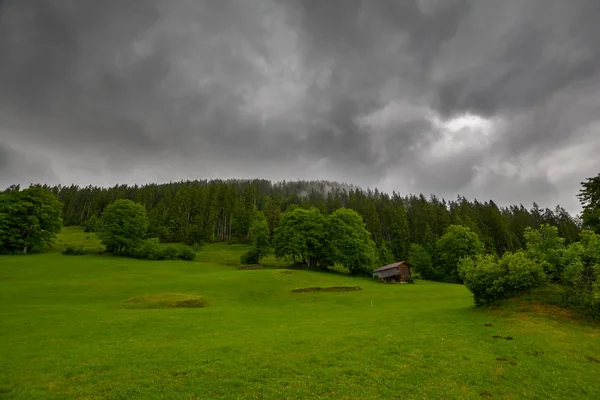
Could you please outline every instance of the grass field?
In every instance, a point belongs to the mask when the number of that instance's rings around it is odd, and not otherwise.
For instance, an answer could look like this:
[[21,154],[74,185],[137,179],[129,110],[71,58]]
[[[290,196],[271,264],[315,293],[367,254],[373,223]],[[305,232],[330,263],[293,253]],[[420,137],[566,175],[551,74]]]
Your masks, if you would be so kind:
[[[461,399],[557,399],[600,399],[600,327],[556,316],[532,312],[538,307],[510,306],[494,310],[473,310],[471,296],[463,286],[420,281],[414,285],[384,285],[365,278],[353,278],[338,274],[279,269],[276,260],[267,260],[268,269],[241,271],[235,267],[245,246],[207,245],[199,252],[198,261],[144,261],[100,255],[66,256],[59,254],[65,244],[83,244],[90,250],[100,246],[94,236],[72,228],[60,235],[56,251],[28,256],[0,256],[0,399]],[[129,306],[145,299],[158,299],[154,305],[166,304],[173,294],[184,300],[202,298],[204,308],[162,308]],[[312,286],[362,286],[361,292],[292,293],[292,289]]]

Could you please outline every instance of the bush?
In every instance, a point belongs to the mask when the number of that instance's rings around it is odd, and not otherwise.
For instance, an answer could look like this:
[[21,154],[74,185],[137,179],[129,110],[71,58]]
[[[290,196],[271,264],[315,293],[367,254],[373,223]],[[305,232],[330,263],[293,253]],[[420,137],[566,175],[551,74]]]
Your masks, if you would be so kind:
[[193,249],[188,246],[183,246],[179,249],[178,258],[179,258],[186,261],[194,261],[196,257],[196,253]]
[[258,264],[259,262],[261,253],[259,249],[255,248],[252,248],[241,256],[240,260],[241,264],[247,265],[252,264]]
[[143,240],[142,244],[133,250],[130,255],[135,258],[140,259],[155,260],[159,260],[164,259],[163,251],[160,246],[159,239],[157,238]]
[[147,239],[138,247],[131,252],[129,256],[139,259],[154,260],[174,260],[179,259],[189,261],[194,261],[196,257],[196,253],[190,246],[174,246],[176,245],[161,246],[158,238],[150,238],[152,239]]
[[414,280],[421,280],[423,279],[420,273],[416,272],[418,273],[411,273],[411,278]]
[[172,245],[168,245],[168,246],[162,248],[161,251],[162,259],[167,260],[174,260],[178,258],[180,252],[178,248]]
[[62,252],[62,254],[67,255],[83,255],[87,253],[84,250],[83,245],[79,245],[75,246],[69,246],[65,248]]
[[459,263],[459,273],[467,288],[473,293],[476,306],[482,306],[487,305],[499,299],[511,297],[527,290],[541,286],[546,283],[546,277],[542,266],[528,258],[522,251],[515,253],[506,253],[499,261],[490,255],[473,258],[464,258]]

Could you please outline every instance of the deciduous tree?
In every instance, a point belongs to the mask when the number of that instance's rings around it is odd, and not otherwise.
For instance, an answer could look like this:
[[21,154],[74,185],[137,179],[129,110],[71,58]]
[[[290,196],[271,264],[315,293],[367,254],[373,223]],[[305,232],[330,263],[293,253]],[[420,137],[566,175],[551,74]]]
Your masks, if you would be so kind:
[[146,236],[149,223],[145,207],[130,200],[120,199],[107,206],[100,220],[97,233],[109,252],[116,254],[121,254],[130,252],[142,244],[143,240]]
[[461,282],[457,269],[459,261],[463,258],[476,256],[483,253],[484,247],[477,235],[468,228],[460,225],[451,225],[446,230],[443,236],[436,242],[436,250],[437,260],[443,275],[442,279],[451,282]]
[[26,253],[32,250],[40,248],[51,243],[62,226],[61,214],[63,205],[52,192],[39,186],[33,186],[21,191],[16,187],[0,195],[0,252],[9,253],[19,252]]
[[349,209],[342,208],[337,210],[330,215],[328,220],[329,226],[329,243],[331,254],[331,260],[340,263],[349,270],[351,274],[368,274],[373,270],[376,259],[376,248],[375,244],[366,228],[361,216],[356,212]]

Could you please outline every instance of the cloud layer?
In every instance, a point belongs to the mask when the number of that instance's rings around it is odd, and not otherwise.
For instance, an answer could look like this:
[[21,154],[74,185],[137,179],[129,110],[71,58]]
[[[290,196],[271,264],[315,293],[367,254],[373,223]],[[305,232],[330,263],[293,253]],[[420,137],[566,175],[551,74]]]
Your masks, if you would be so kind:
[[231,0],[61,1],[6,0],[0,3],[0,186],[41,181],[52,183],[108,184],[220,177],[264,177],[274,179],[331,179],[403,193],[432,193],[453,199],[458,193],[483,200],[492,198],[500,204],[537,202],[547,207],[560,203],[572,211],[579,211],[575,194],[582,179],[600,173],[600,40],[600,3],[595,0],[415,0],[393,1]]

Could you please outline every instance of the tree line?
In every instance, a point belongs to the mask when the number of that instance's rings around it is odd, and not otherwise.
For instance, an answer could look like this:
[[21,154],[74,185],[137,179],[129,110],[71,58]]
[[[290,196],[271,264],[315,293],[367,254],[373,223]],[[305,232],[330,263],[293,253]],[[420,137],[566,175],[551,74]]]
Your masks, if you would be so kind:
[[[80,225],[91,231],[108,205],[119,199],[127,199],[140,204],[146,209],[149,221],[148,236],[159,238],[161,242],[195,244],[218,241],[235,242],[248,242],[256,212],[264,213],[271,239],[285,211],[297,207],[307,210],[314,206],[325,218],[341,208],[353,209],[362,217],[376,245],[378,254],[389,253],[391,259],[400,260],[408,258],[411,244],[417,244],[433,255],[438,240],[450,225],[465,225],[480,238],[486,252],[498,254],[523,248],[525,244],[523,235],[527,227],[537,228],[544,224],[556,226],[560,235],[568,244],[577,240],[581,227],[580,221],[558,205],[554,210],[540,208],[534,203],[532,208],[516,205],[500,207],[491,200],[482,202],[459,197],[453,200],[446,200],[434,196],[389,194],[326,181],[304,181],[272,183],[266,180],[195,180],[162,184],[132,185],[119,185],[109,188],[90,186],[40,186],[56,195],[63,205],[61,216],[65,225]],[[11,187],[7,191],[15,191],[18,187]]]

